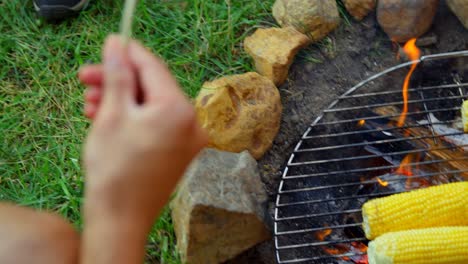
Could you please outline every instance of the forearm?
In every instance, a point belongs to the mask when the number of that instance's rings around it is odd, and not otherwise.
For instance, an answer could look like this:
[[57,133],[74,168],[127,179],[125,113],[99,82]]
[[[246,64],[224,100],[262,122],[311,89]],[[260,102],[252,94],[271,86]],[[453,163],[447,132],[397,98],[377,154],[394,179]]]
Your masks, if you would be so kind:
[[[157,216],[167,201],[175,184],[173,173],[161,173],[168,176],[161,179],[155,187],[159,190],[149,193],[137,194],[128,190],[141,190],[146,187],[138,182],[130,184],[122,184],[119,180],[109,181],[99,181],[100,177],[87,175],[91,178],[95,179],[94,185],[88,184],[85,190],[85,200],[83,206],[83,211],[84,227],[83,225],[81,264],[136,264],[143,263],[147,238]],[[137,177],[138,171],[134,169],[133,177]],[[115,179],[127,179],[122,176]]]
[[31,263],[42,264],[74,264],[78,263],[80,240],[79,233],[66,220],[55,214],[37,211],[29,208],[21,207],[5,203],[0,203],[0,263],[4,263],[27,264]]
[[144,230],[136,224],[128,222],[122,223],[118,221],[94,221],[86,224],[83,234],[82,241],[81,264],[134,264],[143,263],[145,251],[146,235],[146,230]]
[[[134,264],[143,263],[148,232],[150,231],[151,223],[147,221],[136,212],[129,212],[116,210],[109,204],[104,202],[105,198],[101,196],[97,197],[89,194],[85,201],[84,212],[84,227],[82,236],[81,255],[81,259],[80,264]],[[126,203],[122,200],[121,203]]]

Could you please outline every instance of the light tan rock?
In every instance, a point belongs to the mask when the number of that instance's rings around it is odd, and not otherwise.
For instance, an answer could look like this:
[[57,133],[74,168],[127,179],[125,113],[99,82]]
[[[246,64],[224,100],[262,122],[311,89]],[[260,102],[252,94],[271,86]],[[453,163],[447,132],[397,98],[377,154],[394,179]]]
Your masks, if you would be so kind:
[[366,16],[373,10],[375,9],[376,5],[376,0],[344,0],[344,3],[347,10],[356,20],[361,20]]
[[278,86],[282,84],[286,81],[289,69],[293,61],[295,56],[299,50],[307,45],[311,41],[308,37],[291,27],[285,28],[275,28],[259,29],[252,35],[246,38],[244,42],[244,47],[247,53],[254,59],[257,72],[273,81]]
[[339,25],[340,19],[337,5],[335,0],[276,0],[273,6],[273,15],[277,22],[283,27],[292,26],[297,30],[305,34],[314,41],[320,40]]
[[254,72],[224,77],[204,84],[195,102],[197,117],[202,127],[208,132],[209,138],[209,146],[218,149],[237,153],[247,150],[257,159],[261,158],[266,151],[270,148],[278,132],[281,118],[282,108],[279,92],[271,80]]
[[379,24],[382,28],[393,41],[400,42],[405,42],[412,38],[416,38],[422,35],[428,31],[432,23],[437,10],[439,0],[379,0],[377,7],[377,16]]
[[263,223],[266,213],[265,207],[267,196],[260,178],[256,162],[250,154],[246,151],[239,154],[220,151],[212,149],[205,149],[188,169],[178,189],[176,196],[171,204],[173,221],[177,238],[177,245],[184,263],[193,264],[214,264],[223,262],[232,258],[253,246],[269,238],[270,234]]
[[468,0],[446,0],[448,5],[453,12],[459,19],[464,26],[464,27],[468,29]]

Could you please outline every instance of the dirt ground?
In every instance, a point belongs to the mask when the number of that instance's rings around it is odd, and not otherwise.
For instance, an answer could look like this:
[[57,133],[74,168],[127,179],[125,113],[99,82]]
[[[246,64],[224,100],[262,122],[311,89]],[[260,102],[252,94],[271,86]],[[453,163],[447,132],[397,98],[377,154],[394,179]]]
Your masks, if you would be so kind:
[[[400,63],[396,57],[399,48],[394,45],[380,28],[376,20],[376,14],[372,13],[361,22],[351,21],[351,25],[347,25],[343,22],[341,26],[329,36],[332,42],[322,45],[313,45],[300,53],[291,69],[288,82],[280,88],[284,109],[281,128],[272,148],[259,163],[263,179],[270,197],[268,222],[273,231],[274,204],[278,185],[281,178],[282,170],[293,149],[306,129],[320,113],[337,97],[361,81],[385,69]],[[445,1],[442,1],[431,30],[424,36],[437,36],[437,42],[428,46],[422,47],[423,54],[431,54],[468,49],[468,32],[446,6]],[[276,263],[273,239],[264,243],[252,249],[229,263]]]

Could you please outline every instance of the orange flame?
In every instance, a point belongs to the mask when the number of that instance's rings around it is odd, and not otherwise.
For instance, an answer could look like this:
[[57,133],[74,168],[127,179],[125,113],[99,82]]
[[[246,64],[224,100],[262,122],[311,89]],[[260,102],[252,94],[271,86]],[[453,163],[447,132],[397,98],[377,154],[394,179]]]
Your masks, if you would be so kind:
[[317,231],[315,234],[316,238],[320,241],[324,241],[326,237],[328,237],[332,232],[332,230],[330,229],[324,229],[326,230]]
[[[405,156],[405,157],[402,161],[399,167],[396,171],[396,174],[403,175],[408,177],[406,181],[406,189],[410,189],[411,185],[414,180],[411,176],[414,176],[413,170],[410,164],[415,164],[417,169],[419,169],[419,165],[418,163],[422,158],[422,157],[420,153],[412,153]],[[417,179],[415,180],[421,184],[421,185],[425,185],[427,184],[425,179]]]
[[381,180],[381,179],[377,177],[378,178],[376,178],[379,184],[384,187],[387,187],[389,183],[387,181]]
[[409,176],[407,177],[413,176],[413,173],[410,165],[409,164],[413,163],[414,158],[416,158],[412,155],[410,154],[406,156],[405,156],[396,172],[397,174],[402,175]]
[[358,121],[358,126],[360,127],[365,126],[363,125],[367,122],[363,119]]
[[[404,81],[403,90],[403,99],[404,103],[403,110],[398,122],[398,127],[402,127],[405,123],[408,110],[408,101],[409,97],[408,93],[409,85],[411,77],[417,66],[419,62],[414,62],[411,66],[411,67]],[[404,45],[403,50],[407,56],[408,56],[411,61],[415,61],[419,59],[421,55],[420,51],[417,47],[415,43],[416,43],[416,38],[412,38],[414,39],[411,39]]]

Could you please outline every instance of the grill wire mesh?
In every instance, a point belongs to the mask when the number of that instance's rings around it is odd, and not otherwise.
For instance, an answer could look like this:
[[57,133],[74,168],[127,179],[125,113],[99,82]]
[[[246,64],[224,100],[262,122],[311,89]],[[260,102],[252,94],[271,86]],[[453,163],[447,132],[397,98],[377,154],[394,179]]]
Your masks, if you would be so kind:
[[[402,128],[394,125],[400,114],[403,106],[401,86],[411,62],[391,68],[360,83],[336,100],[306,131],[287,162],[278,191],[275,213],[275,242],[277,263],[367,263],[365,250],[367,242],[361,229],[361,205],[369,199],[443,183],[462,180],[468,173],[468,156],[463,153],[463,148],[468,149],[468,142],[460,127],[460,108],[464,99],[468,99],[468,76],[464,64],[468,51],[422,56],[410,83],[407,121]],[[407,160],[412,176],[397,171],[406,157],[414,157]]]

